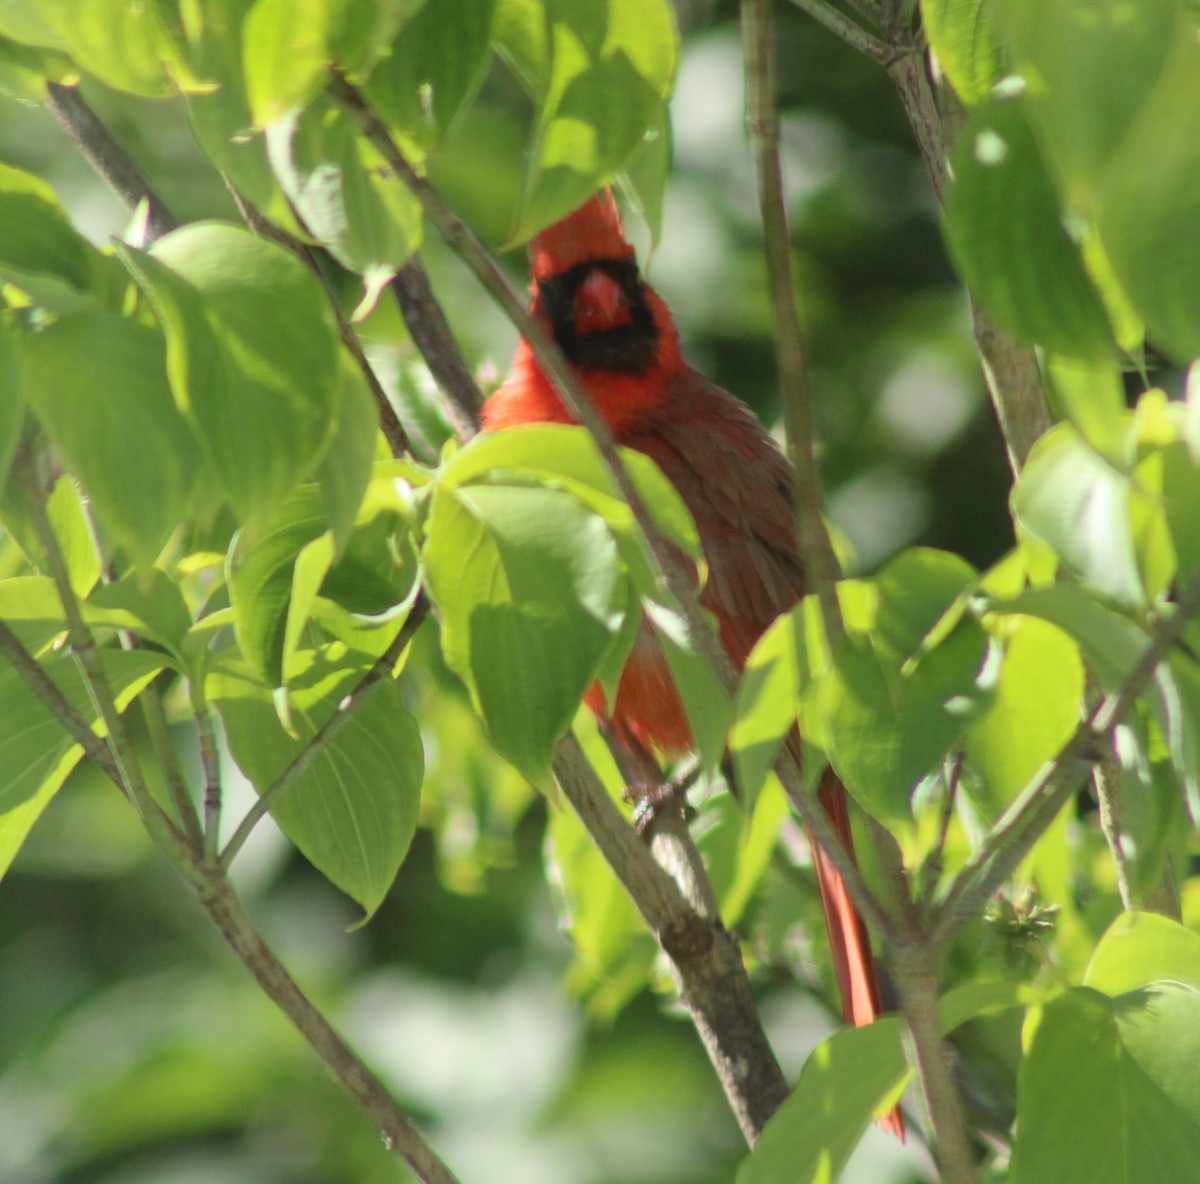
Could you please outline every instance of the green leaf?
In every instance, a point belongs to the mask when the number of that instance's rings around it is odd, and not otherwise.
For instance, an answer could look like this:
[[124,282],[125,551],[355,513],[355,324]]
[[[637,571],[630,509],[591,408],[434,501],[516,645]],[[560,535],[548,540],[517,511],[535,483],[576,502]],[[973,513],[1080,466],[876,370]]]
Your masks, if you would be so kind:
[[[0,761],[7,772],[0,790],[0,815],[37,797],[49,782],[59,787],[83,752],[72,740],[62,725],[30,692],[19,672],[0,658]],[[165,665],[160,655],[144,651],[126,653],[105,651],[100,655],[119,708],[123,709]],[[75,659],[65,655],[41,664],[72,706],[99,734],[103,734],[94,700]]]
[[729,736],[729,748],[734,761],[738,788],[751,806],[755,802],[781,752],[785,738],[796,723],[801,709],[801,696],[814,682],[806,644],[806,607],[802,603],[775,620],[759,640],[747,660],[735,696],[734,722]]
[[[72,587],[78,595],[85,596],[99,578],[101,570],[100,558],[96,548],[93,530],[88,520],[77,488],[69,478],[62,476],[56,480],[50,492],[46,508],[48,517],[63,553]],[[47,565],[31,519],[27,488],[24,482],[14,479],[9,481],[0,497],[0,518],[6,530],[36,569],[44,571]]]
[[1182,984],[1158,983],[1111,1000],[1086,987],[1067,991],[1042,1009],[1019,1073],[1017,1136],[1010,1168],[1010,1184],[1121,1184],[1188,1179],[1200,1157],[1200,1079],[1194,1069],[1200,1054],[1200,991]]
[[1021,74],[1026,78],[1036,120],[1052,166],[1064,185],[1068,206],[1087,208],[1090,191],[1108,167],[1121,145],[1134,139],[1133,125],[1161,71],[1175,36],[1180,7],[1175,0],[1147,0],[1131,5],[1119,0],[1004,0],[995,8],[1008,34]]
[[79,72],[69,57],[55,50],[26,45],[0,36],[0,94],[21,102],[36,104],[43,102],[46,81],[66,82]]
[[924,0],[921,6],[922,27],[942,69],[958,97],[969,107],[983,101],[1004,73],[1004,49],[996,17],[994,0]]
[[1129,417],[1126,408],[1122,376],[1115,362],[1089,364],[1072,359],[1051,356],[1047,362],[1049,392],[1056,410],[1075,427],[1087,444],[1104,458],[1117,465],[1128,459],[1127,430]]
[[69,467],[83,485],[102,528],[140,565],[150,567],[185,516],[195,484],[201,454],[194,435],[174,404],[167,379],[163,338],[156,330],[107,312],[68,315],[25,339],[23,352],[28,402]]
[[[291,658],[300,644],[302,631],[312,613],[323,616],[329,607],[317,604],[318,593],[349,613],[378,618],[368,624],[393,630],[378,646],[383,652],[399,624],[395,619],[416,581],[417,568],[409,526],[397,512],[398,504],[390,479],[378,479],[360,509],[341,555],[336,554],[321,492],[308,485],[300,490],[263,527],[247,527],[239,533],[230,555],[228,581],[238,644],[251,669],[269,686],[277,687],[291,681]],[[343,638],[355,648],[362,648],[360,640]]]
[[[272,809],[272,815],[289,839],[330,881],[360,904],[369,918],[382,902],[412,841],[417,822],[424,765],[419,729],[403,706],[397,684],[386,677],[368,691],[332,739],[324,744],[308,768]],[[210,676],[208,695],[218,707],[234,759],[261,794],[303,750],[319,728],[332,717],[369,667],[336,663],[326,655],[307,653],[289,693],[290,718],[299,738],[290,737],[279,720],[270,689],[235,668]]]
[[31,7],[16,2],[0,6],[0,34],[31,44],[60,50],[71,55],[81,68],[111,87],[150,97],[165,97],[174,93],[171,72],[187,75],[180,57],[180,47],[166,18],[166,6],[141,0],[39,0],[33,11],[20,11]]
[[[440,481],[447,488],[482,480],[529,482],[563,488],[584,499],[591,510],[598,512],[618,535],[629,539],[633,530],[632,514],[619,498],[614,483],[589,433],[580,427],[543,424],[476,436],[471,443],[454,454],[442,470]],[[620,449],[621,456],[655,524],[664,537],[694,559],[703,554],[694,523],[677,490],[650,458],[632,449]]]
[[1114,356],[1115,344],[1105,308],[1085,268],[1080,249],[1067,233],[1055,191],[1025,117],[1024,99],[991,98],[976,108],[960,134],[953,162],[955,181],[946,194],[945,227],[950,249],[968,287],[1003,326],[1017,336],[1063,356],[1099,360]]
[[1162,508],[1174,553],[1175,571],[1171,574],[1181,581],[1187,581],[1200,567],[1200,515],[1197,511],[1200,506],[1200,467],[1186,445],[1180,441],[1164,445],[1156,451],[1162,463],[1161,480]]
[[[1192,231],[1200,214],[1200,46],[1194,13],[1181,18],[1170,56],[1104,176],[1098,198],[1098,225],[1111,265],[1138,314],[1144,319],[1148,337],[1183,364],[1200,354],[1200,247]],[[1161,8],[1163,0],[1156,0],[1146,8]]]
[[983,781],[995,817],[1013,800],[1045,762],[1054,758],[1073,735],[1080,721],[1084,688],[1084,671],[1077,644],[1057,627],[1032,617],[1024,619],[1008,637],[994,700],[986,714],[969,728],[966,750],[968,762]]
[[254,125],[266,127],[291,109],[302,109],[321,92],[329,81],[328,68],[332,55],[330,46],[342,5],[330,0],[257,0],[244,19],[242,44],[246,95]]
[[283,654],[295,560],[304,548],[327,531],[327,522],[319,492],[306,488],[293,495],[264,526],[244,529],[238,536],[229,558],[228,582],[239,649],[255,674],[273,688],[284,684]]
[[367,73],[381,55],[387,60],[391,55],[389,49],[403,28],[405,40],[409,36],[411,23],[426,6],[427,0],[340,0],[341,14],[339,23],[331,43],[332,57],[346,73],[357,80]]
[[365,73],[425,0],[257,0],[244,19],[242,42],[246,92],[255,124],[264,128],[290,111],[305,108],[329,82],[329,66],[335,63],[353,77]]
[[216,83],[210,90],[189,92],[186,96],[188,113],[197,142],[214,166],[231,180],[236,190],[272,221],[294,232],[299,231],[268,163],[265,138],[256,132],[246,93],[242,61],[242,24],[254,0],[197,0],[198,27],[192,37],[191,55],[196,71]]
[[18,347],[19,341],[10,321],[0,315],[0,424],[0,494],[4,489],[11,463],[19,443],[24,423],[23,385]]
[[661,239],[666,182],[672,165],[673,145],[669,104],[663,103],[653,126],[648,129],[640,145],[621,174],[621,188],[630,204],[646,221],[650,234],[651,247],[655,246]]
[[[174,654],[182,656],[184,640],[192,624],[192,618],[178,583],[161,570],[152,568],[94,588],[84,605],[86,620],[95,609],[126,614],[129,622],[122,622],[119,627],[128,629],[162,646]],[[117,623],[109,616],[110,623]]]
[[848,635],[833,656],[833,670],[818,684],[813,701],[833,764],[852,793],[871,813],[883,818],[904,819],[911,816],[910,797],[918,782],[935,770],[991,696],[990,674],[985,666],[989,642],[975,618],[964,614],[965,593],[978,581],[974,570],[958,557],[927,549],[912,549],[897,557],[872,583],[877,598],[872,621],[847,621]]
[[795,1087],[764,1128],[751,1154],[740,1166],[736,1184],[777,1184],[785,1180],[797,1184],[825,1184],[837,1178],[873,1116],[889,1107],[898,1097],[908,1077],[901,1041],[901,1022],[892,1016],[863,1027],[842,1029],[818,1045],[806,1062]]
[[[1060,626],[1080,643],[1085,659],[1107,693],[1117,692],[1148,646],[1151,639],[1136,623],[1101,603],[1077,586],[1061,583],[1053,588],[1030,592],[1016,598],[992,605],[997,612],[1031,614]],[[1140,696],[1164,736],[1173,769],[1179,778],[1194,816],[1200,816],[1200,669],[1191,659],[1176,651],[1168,661],[1160,663]]]
[[675,602],[668,603],[645,599],[644,603],[646,614],[655,627],[655,636],[670,669],[673,682],[681,698],[697,751],[705,768],[715,768],[724,755],[732,714],[731,697],[700,646],[699,640],[687,637],[684,619]]
[[569,494],[552,488],[442,485],[435,496],[425,550],[428,586],[442,622],[442,645],[448,664],[463,679],[498,751],[537,784],[548,783],[551,747],[565,732],[620,627],[627,597],[615,542],[603,521]]
[[1170,918],[1151,912],[1129,912],[1116,918],[1102,936],[1093,953],[1082,984],[1114,997],[1162,979],[1181,980],[1200,986],[1200,936]]
[[1042,437],[1033,447],[1013,493],[1013,509],[1023,529],[1051,547],[1073,573],[1104,595],[1124,604],[1139,605],[1145,600],[1130,523],[1131,484],[1127,475],[1094,452],[1070,425],[1059,425]]
[[1006,614],[1026,614],[1038,617],[1058,626],[1080,643],[1085,659],[1105,688],[1110,690],[1118,687],[1138,660],[1149,642],[1147,634],[1132,620],[1099,601],[1085,589],[1069,583],[1061,583],[1051,588],[1033,590],[1010,599],[995,601],[989,606],[995,611]]
[[538,126],[528,163],[521,214],[513,238],[520,242],[575,208],[633,156],[649,130],[656,126],[672,85],[678,53],[678,36],[670,5],[663,0],[608,0],[584,7],[566,0],[546,0],[545,5],[501,5],[525,11],[505,12],[497,25],[498,48],[516,64],[519,73],[531,84],[538,111]]
[[390,52],[374,69],[364,89],[373,110],[394,130],[426,152],[436,150],[455,117],[480,85],[488,60],[495,0],[429,0],[406,26]]
[[299,260],[277,246],[240,229],[216,223],[197,223],[163,237],[148,254],[123,247],[121,258],[150,297],[166,334],[168,373],[177,404],[190,416],[236,513],[246,522],[262,521],[318,463],[334,431],[338,397],[337,340],[331,313],[317,282]]
[[994,1014],[1018,1007],[1023,1007],[1038,999],[1033,987],[1008,980],[975,979],[963,983],[947,992],[938,1000],[938,1010],[943,1032],[948,1033],[975,1018]]
[[38,177],[0,163],[0,273],[20,284],[23,277],[52,277],[78,292],[86,292],[92,284],[94,248],[70,225],[52,188]]
[[292,109],[269,127],[266,136],[270,161],[280,184],[310,230],[349,270],[362,273],[370,285],[402,266],[421,243],[422,215],[420,204],[405,185],[388,170],[376,149],[361,135],[354,119],[335,103],[319,99],[302,111]]
[[555,870],[552,881],[561,898],[564,913],[569,923],[575,962],[568,980],[574,992],[589,994],[592,1007],[603,1007],[611,1013],[648,982],[658,949],[631,900],[605,860],[588,831],[572,809],[556,809],[549,814],[548,854]]
[[317,478],[328,519],[338,552],[345,548],[371,478],[371,471],[379,429],[379,413],[360,373],[346,352],[340,355],[336,433],[317,470]]

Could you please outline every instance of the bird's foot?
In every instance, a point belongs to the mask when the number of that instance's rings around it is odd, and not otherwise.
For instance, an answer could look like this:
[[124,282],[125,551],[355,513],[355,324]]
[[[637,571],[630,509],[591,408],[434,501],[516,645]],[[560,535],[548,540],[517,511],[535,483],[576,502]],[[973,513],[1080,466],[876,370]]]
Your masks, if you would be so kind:
[[694,769],[659,784],[629,785],[623,792],[624,799],[634,804],[632,822],[637,833],[648,842],[652,836],[655,825],[662,819],[672,814],[687,823],[696,817],[696,812],[688,802],[685,794],[697,779],[700,770]]

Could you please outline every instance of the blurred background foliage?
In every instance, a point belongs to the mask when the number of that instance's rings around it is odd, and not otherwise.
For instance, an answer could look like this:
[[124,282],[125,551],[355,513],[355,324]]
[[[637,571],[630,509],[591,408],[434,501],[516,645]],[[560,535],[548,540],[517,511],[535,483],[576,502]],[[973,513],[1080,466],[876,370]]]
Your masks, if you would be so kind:
[[[473,715],[437,675],[435,646],[428,653],[410,665],[404,692],[426,727],[429,762],[422,831],[387,901],[367,927],[351,930],[356,912],[265,824],[237,864],[236,876],[268,940],[395,1088],[464,1180],[706,1184],[730,1180],[744,1146],[690,1026],[655,992],[642,989],[650,947],[634,951],[629,975],[598,982],[562,934],[558,899],[542,868],[552,810],[482,744]],[[125,803],[85,764],[51,806],[5,882],[0,922],[0,1178],[8,1184],[338,1184],[406,1179],[406,1173],[227,952],[157,858]],[[1011,546],[1006,456],[983,391],[963,293],[947,260],[930,189],[886,74],[785,4],[776,26],[786,182],[810,345],[830,514],[865,572],[916,542],[949,549],[984,568]],[[673,106],[674,157],[661,236],[648,272],[677,315],[688,359],[775,422],[778,398],[752,166],[742,127],[741,51],[734,3],[675,0],[684,44]],[[795,919],[816,913],[811,884],[779,872],[743,921],[763,957],[757,976],[769,1029],[790,1075],[830,1026],[823,949],[810,948]],[[196,148],[181,101],[137,99],[88,82],[84,93],[183,220],[238,216],[222,182]],[[99,244],[121,233],[129,218],[44,110],[0,97],[0,159],[50,180],[81,230]],[[428,242],[424,256],[460,341],[486,382],[500,381],[516,335],[438,241]],[[455,132],[492,146],[460,188],[500,183],[521,119],[514,82],[498,64],[485,83],[476,115]],[[383,302],[363,330],[371,356],[399,398],[427,382],[391,303]],[[843,1178],[876,1184],[929,1178],[919,1147],[904,1150],[872,1130]],[[1004,1040],[982,1028],[975,1059],[1005,1078]],[[229,761],[230,793],[252,794]],[[507,260],[524,284],[523,253]],[[584,1010],[569,995],[572,985],[591,1001]]]

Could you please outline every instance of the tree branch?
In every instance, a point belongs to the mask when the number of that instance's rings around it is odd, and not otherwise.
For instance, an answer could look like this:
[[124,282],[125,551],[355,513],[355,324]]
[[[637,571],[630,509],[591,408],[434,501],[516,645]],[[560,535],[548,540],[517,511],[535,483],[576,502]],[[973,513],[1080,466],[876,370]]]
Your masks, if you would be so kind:
[[798,314],[779,152],[779,125],[773,90],[770,0],[743,0],[741,9],[746,81],[746,123],[754,149],[758,175],[765,255],[772,307],[777,321],[777,351],[789,454],[793,471],[797,539],[808,583],[818,597],[829,645],[835,647],[845,633],[835,584],[842,574],[822,514],[823,504],[807,365],[807,347]]
[[916,1070],[932,1133],[930,1144],[944,1184],[976,1184],[978,1177],[965,1126],[957,1087],[952,1074],[938,1010],[938,981],[935,953],[925,934],[915,931],[910,942],[894,951],[893,964],[902,1012],[909,1030]]
[[440,390],[456,436],[465,442],[478,432],[483,397],[455,342],[444,314],[433,292],[426,272],[418,256],[414,255],[389,282],[411,337],[425,360]]
[[120,770],[107,743],[97,735],[66,698],[41,665],[26,649],[16,634],[5,621],[0,620],[0,653],[16,670],[30,691],[55,719],[61,723],[73,740],[83,748],[85,754],[122,792],[126,792]]
[[1180,639],[1188,622],[1200,611],[1200,573],[1191,580],[1177,600],[1175,611],[1159,625],[1139,660],[1129,672],[1118,691],[1106,697],[1079,727],[1054,761],[1043,767],[1013,802],[993,828],[987,840],[961,870],[934,916],[929,938],[936,947],[944,946],[963,925],[978,913],[1025,856],[1105,753],[1114,731],[1154,673],[1157,666]]
[[417,1128],[392,1099],[387,1088],[340,1036],[320,1011],[315,1007],[261,937],[235,893],[218,872],[200,898],[223,937],[269,997],[291,1021],[383,1135],[387,1148],[403,1158],[423,1184],[458,1184],[457,1178],[425,1141]]
[[887,44],[869,33],[853,20],[825,0],[792,0],[796,6],[823,25],[851,47],[879,62],[886,64],[891,52]]
[[[738,943],[721,923],[703,865],[687,851],[694,846],[682,820],[654,840],[654,852],[642,841],[605,790],[574,737],[568,734],[556,747],[553,770],[563,792],[669,958],[679,998],[691,1016],[747,1142],[752,1145],[789,1090],[761,1023]],[[667,871],[656,859],[667,861]]]
[[95,170],[124,202],[134,209],[144,200],[148,207],[148,241],[153,241],[177,228],[180,223],[131,157],[94,113],[77,89],[48,80],[47,85],[47,105],[53,115]]

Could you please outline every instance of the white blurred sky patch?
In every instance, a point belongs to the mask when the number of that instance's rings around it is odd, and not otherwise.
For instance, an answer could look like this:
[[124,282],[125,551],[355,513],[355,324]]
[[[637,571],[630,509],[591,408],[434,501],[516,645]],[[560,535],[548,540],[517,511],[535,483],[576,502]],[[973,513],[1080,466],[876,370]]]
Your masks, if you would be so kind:
[[854,571],[870,572],[896,551],[912,543],[926,526],[929,516],[928,493],[920,484],[894,466],[882,465],[869,470],[833,492],[827,499],[827,509],[832,522],[849,538],[856,561]]
[[925,347],[906,356],[882,387],[876,411],[889,438],[907,453],[922,456],[937,453],[955,439],[967,425],[977,405],[977,384],[945,353]]

